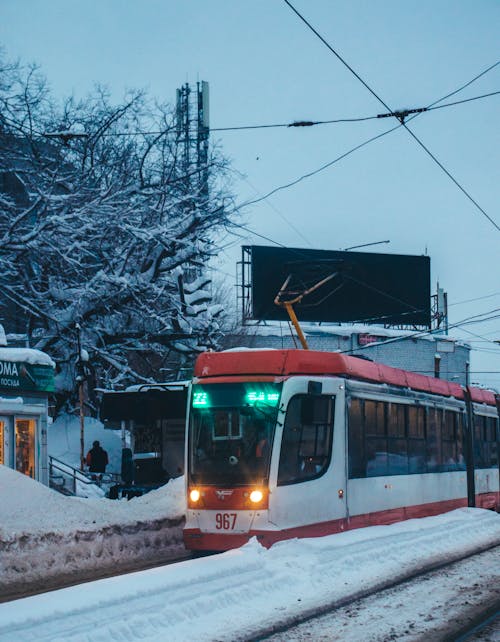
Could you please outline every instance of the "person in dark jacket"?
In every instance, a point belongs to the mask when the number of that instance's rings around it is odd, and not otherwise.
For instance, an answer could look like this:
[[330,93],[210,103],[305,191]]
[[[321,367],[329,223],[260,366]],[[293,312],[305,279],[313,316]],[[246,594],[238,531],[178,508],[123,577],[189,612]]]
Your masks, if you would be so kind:
[[100,478],[101,474],[105,472],[106,467],[108,463],[108,455],[106,451],[101,447],[99,441],[94,441],[92,449],[89,450],[86,457],[86,462],[89,467],[89,472],[94,473],[98,473]]

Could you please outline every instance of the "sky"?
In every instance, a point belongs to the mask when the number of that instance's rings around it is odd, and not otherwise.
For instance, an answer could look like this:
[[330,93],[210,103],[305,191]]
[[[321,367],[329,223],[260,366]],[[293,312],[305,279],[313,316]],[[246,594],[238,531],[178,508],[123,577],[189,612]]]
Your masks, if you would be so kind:
[[[169,640],[180,642],[261,638],[259,631],[275,629],[296,617],[303,618],[311,612],[407,578],[432,567],[491,548],[500,542],[500,515],[484,509],[464,508],[437,516],[348,531],[331,536],[283,541],[266,550],[254,537],[242,548],[215,555],[103,579],[0,604],[0,640],[94,642],[98,640]],[[117,568],[126,558],[147,560],[155,549],[175,548],[172,542],[179,538],[180,528],[174,522],[182,508],[183,487],[182,478],[130,502],[64,497],[17,472],[0,465],[0,487],[10,488],[0,508],[0,541],[1,561],[0,588],[7,593],[21,577],[25,587],[40,587],[40,579],[71,571]],[[481,564],[478,558],[467,560],[469,566],[443,570],[443,576],[425,576],[409,595],[383,594],[368,606],[369,621],[355,621],[346,628],[342,613],[337,613],[325,639],[358,642],[361,630],[364,640],[392,639],[405,640],[421,639],[446,622],[456,624],[465,611],[477,615],[493,597],[499,579],[498,545]],[[277,639],[323,639],[308,622],[307,637]],[[169,533],[168,518],[173,519]]]
[[[158,100],[175,102],[175,88],[204,79],[210,83],[210,123],[212,128],[373,116],[388,111],[297,16],[283,0],[190,0],[186,2],[111,0],[2,0],[0,7],[0,39],[8,57],[39,63],[57,97],[85,95],[97,83],[107,85],[117,102],[128,88],[145,88]],[[479,314],[495,318],[454,330],[452,334],[473,345],[471,381],[500,387],[500,333],[499,230],[488,217],[500,227],[498,95],[421,114],[409,127],[486,213],[474,205],[402,127],[320,172],[239,211],[242,238],[230,237],[220,240],[224,247],[212,265],[219,278],[233,284],[241,244],[272,244],[248,230],[285,246],[339,249],[389,239],[390,243],[366,249],[397,254],[430,255],[432,290],[438,282],[448,293],[450,325]],[[500,4],[494,0],[421,0],[407,4],[391,0],[294,0],[295,7],[392,110],[422,107],[450,94],[499,60]],[[327,164],[359,144],[397,124],[392,118],[300,128],[284,128],[212,133],[211,138],[231,160],[236,201],[242,205]],[[461,100],[500,90],[500,64],[447,102]]]

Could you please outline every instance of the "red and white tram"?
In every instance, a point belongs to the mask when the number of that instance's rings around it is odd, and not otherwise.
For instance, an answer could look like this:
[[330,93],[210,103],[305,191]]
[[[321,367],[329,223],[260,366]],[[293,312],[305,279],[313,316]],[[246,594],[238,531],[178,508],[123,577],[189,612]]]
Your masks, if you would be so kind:
[[354,528],[432,515],[468,505],[500,510],[499,465],[499,399],[491,392],[409,372],[342,354],[300,350],[253,350],[202,354],[197,361],[190,397],[186,454],[187,514],[183,540],[188,550],[225,550],[239,546],[255,535],[265,547],[284,538],[320,536]]

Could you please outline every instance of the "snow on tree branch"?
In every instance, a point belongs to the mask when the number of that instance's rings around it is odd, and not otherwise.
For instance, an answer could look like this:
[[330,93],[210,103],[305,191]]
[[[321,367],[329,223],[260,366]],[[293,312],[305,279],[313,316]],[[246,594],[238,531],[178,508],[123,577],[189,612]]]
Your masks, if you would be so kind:
[[[100,387],[153,379],[166,364],[184,363],[199,351],[216,345],[219,327],[215,319],[222,311],[211,303],[210,281],[201,268],[216,251],[217,236],[227,224],[233,200],[228,190],[228,163],[217,150],[210,153],[207,167],[186,166],[170,107],[152,104],[142,92],[131,92],[120,105],[113,105],[107,91],[100,88],[83,100],[68,99],[59,109],[52,101],[45,81],[38,70],[0,60],[0,286],[0,314],[5,324],[23,325],[32,346],[48,352],[58,363],[61,394],[70,395],[74,386],[73,366],[76,349],[75,322],[80,323],[82,344],[89,353],[90,364]],[[163,133],[139,136],[122,134],[152,130]],[[208,169],[208,185],[201,182]]]

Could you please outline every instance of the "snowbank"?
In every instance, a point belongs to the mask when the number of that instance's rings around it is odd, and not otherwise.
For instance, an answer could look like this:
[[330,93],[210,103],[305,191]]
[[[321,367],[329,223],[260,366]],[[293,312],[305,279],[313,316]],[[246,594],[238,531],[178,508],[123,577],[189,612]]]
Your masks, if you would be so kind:
[[[60,415],[48,429],[48,451],[50,455],[56,457],[66,463],[78,468],[80,464],[80,422],[79,417],[71,415]],[[85,454],[92,446],[93,441],[98,440],[103,448],[108,452],[109,460],[107,471],[119,473],[121,469],[121,456],[122,448],[121,431],[105,429],[102,423],[96,419],[86,416],[84,420]]]
[[59,576],[78,579],[97,569],[101,570],[126,568],[139,560],[154,562],[177,557],[183,553],[182,534],[184,507],[184,478],[178,478],[144,496],[129,500],[87,499],[63,496],[26,476],[0,465],[0,495],[2,499],[0,506],[0,591],[13,592],[50,584],[50,580]]
[[460,509],[447,514],[385,526],[372,527],[325,537],[281,542],[266,550],[254,539],[240,549],[214,556],[106,579],[0,605],[0,642],[16,639],[43,641],[68,640],[75,642],[92,642],[98,640],[174,640],[178,642],[229,641],[259,637],[262,633],[320,609],[341,603],[430,567],[500,543],[500,515],[480,509]]

